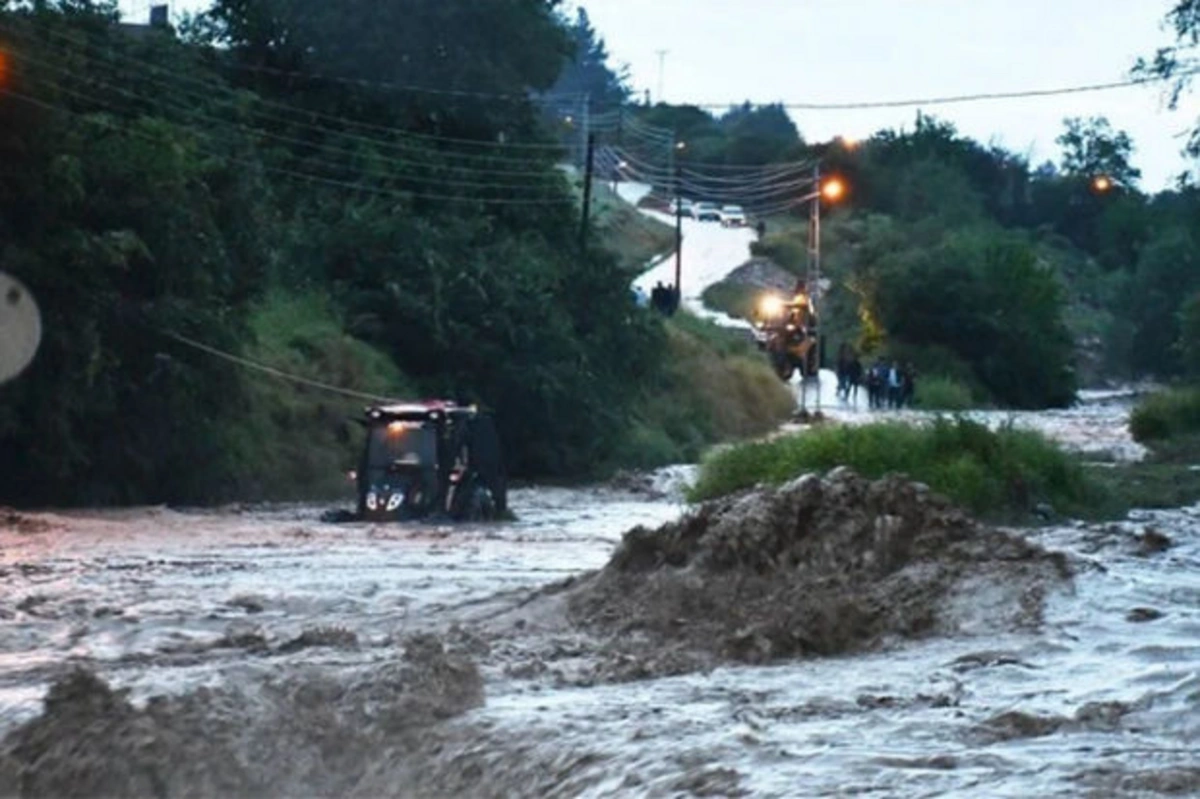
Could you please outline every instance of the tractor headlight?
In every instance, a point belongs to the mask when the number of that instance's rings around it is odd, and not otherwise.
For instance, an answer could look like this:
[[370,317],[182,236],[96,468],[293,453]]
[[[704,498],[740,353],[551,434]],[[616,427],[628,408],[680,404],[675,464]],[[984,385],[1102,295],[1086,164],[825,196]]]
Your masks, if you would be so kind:
[[386,510],[390,512],[396,510],[400,505],[403,500],[403,494],[399,492],[392,494],[388,499],[386,507]]
[[377,509],[378,505],[378,498],[375,492],[372,491],[367,494],[366,501],[366,505],[368,509],[373,511]]
[[782,298],[774,294],[769,294],[762,297],[759,302],[759,311],[762,316],[770,318],[778,316],[782,314],[784,307],[784,302]]

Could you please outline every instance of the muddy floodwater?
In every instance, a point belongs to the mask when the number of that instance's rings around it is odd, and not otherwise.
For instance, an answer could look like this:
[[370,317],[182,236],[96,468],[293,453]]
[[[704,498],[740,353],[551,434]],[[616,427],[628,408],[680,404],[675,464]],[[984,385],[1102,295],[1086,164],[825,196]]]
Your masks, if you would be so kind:
[[[629,654],[599,649],[583,631],[548,619],[556,597],[577,575],[606,565],[627,529],[676,521],[686,510],[679,488],[689,472],[681,469],[602,487],[521,489],[510,500],[520,521],[477,527],[321,523],[317,506],[239,507],[193,511],[161,508],[0,514],[0,729],[10,761],[0,761],[0,795],[89,792],[69,775],[72,758],[122,758],[131,770],[148,751],[156,759],[144,783],[109,773],[107,785],[160,795],[225,793],[240,788],[276,795],[431,796],[803,796],[869,793],[886,796],[1200,795],[1200,507],[1136,513],[1118,524],[1074,524],[1014,532],[1042,550],[1060,554],[1071,575],[1038,593],[1038,623],[998,631],[985,624],[911,638],[895,637],[853,654],[786,658],[760,664],[721,662],[699,669],[606,672],[597,665]],[[1084,408],[1034,418],[1035,425],[1082,449],[1137,457],[1123,425],[1128,405],[1100,396]],[[34,728],[49,688],[81,666],[101,680],[60,685],[48,723]],[[229,759],[218,743],[253,753],[237,774],[204,775]],[[400,696],[406,719],[385,718]],[[129,720],[126,727],[104,726],[113,714]],[[979,608],[996,599],[980,585]],[[118,744],[132,728],[138,744]],[[299,779],[309,761],[320,767]]]

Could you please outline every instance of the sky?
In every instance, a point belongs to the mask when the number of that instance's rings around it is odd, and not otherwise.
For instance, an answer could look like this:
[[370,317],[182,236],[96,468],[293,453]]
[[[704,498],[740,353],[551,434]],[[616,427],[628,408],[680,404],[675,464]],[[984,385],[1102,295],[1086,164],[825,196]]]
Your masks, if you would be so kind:
[[[861,102],[1067,87],[1124,80],[1138,56],[1149,56],[1173,39],[1161,22],[1175,0],[570,0],[568,7],[583,5],[616,63],[628,65],[634,90],[659,100],[660,62],[662,98],[671,103]],[[1188,129],[1200,120],[1200,93],[1185,94],[1178,111],[1167,110],[1161,84],[1054,97],[999,100],[926,107],[921,110],[954,124],[961,134],[1029,156],[1032,165],[1059,158],[1058,137],[1066,117],[1106,116],[1115,129],[1127,131],[1135,144],[1133,162],[1142,172],[1141,188],[1152,192],[1168,187],[1180,172],[1198,165],[1180,155]],[[820,142],[838,136],[862,140],[881,129],[912,129],[918,106],[897,109],[794,111],[792,116],[805,139]],[[143,18],[152,0],[122,0],[122,9]],[[202,0],[171,0],[172,13],[206,6]]]
[[[1173,39],[1161,23],[1175,0],[581,0],[595,28],[603,36],[614,62],[628,64],[635,89],[659,97],[660,50],[668,51],[662,59],[662,98],[671,103],[782,102],[809,103],[876,101],[1076,86],[1124,80],[1138,56],[1149,56]],[[1178,111],[1167,111],[1162,86],[1140,86],[1093,93],[925,107],[923,111],[953,123],[961,134],[1029,156],[1033,164],[1059,159],[1058,137],[1066,117],[1106,116],[1114,128],[1128,132],[1135,146],[1133,164],[1142,171],[1142,189],[1153,191],[1168,187],[1179,173],[1197,164],[1180,155],[1187,130],[1200,119],[1200,94],[1184,95]],[[812,142],[839,136],[861,140],[881,129],[912,129],[918,107],[891,109],[790,112],[803,136]]]

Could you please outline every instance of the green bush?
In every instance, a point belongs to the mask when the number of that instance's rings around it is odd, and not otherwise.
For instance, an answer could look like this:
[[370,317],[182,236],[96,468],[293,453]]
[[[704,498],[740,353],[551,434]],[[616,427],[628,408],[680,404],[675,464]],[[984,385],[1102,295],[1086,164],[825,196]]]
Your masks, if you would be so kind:
[[788,418],[794,408],[794,399],[750,341],[740,334],[683,312],[676,315],[666,324],[665,367],[653,385],[649,386],[636,405],[635,422],[628,428],[609,468],[617,466],[646,468],[698,459],[705,448],[715,443],[764,435]]
[[[348,490],[344,472],[356,464],[362,429],[352,421],[369,401],[311,389],[268,375],[249,372],[246,402],[224,432],[236,465],[229,481],[233,496],[249,500],[331,499]],[[254,307],[248,321],[254,341],[247,354],[251,359],[298,376],[382,397],[403,399],[415,396],[415,390],[385,354],[346,334],[330,302],[317,294],[292,294],[276,291]]]
[[940,376],[929,376],[917,380],[914,389],[916,406],[928,410],[960,411],[975,407],[971,390],[964,384],[951,378]]
[[1142,400],[1133,410],[1130,420],[1130,429],[1135,440],[1142,442],[1159,441],[1187,434],[1200,432],[1200,388],[1185,388],[1156,393]]
[[742,283],[734,283],[726,280],[709,286],[702,294],[704,305],[733,317],[749,320],[753,318],[756,303],[763,290],[753,286]]
[[1039,433],[1009,428],[994,431],[965,419],[942,419],[921,427],[892,422],[857,426],[831,426],[763,442],[744,444],[715,451],[705,458],[691,498],[699,500],[720,496],[762,483],[778,484],[808,471],[822,471],[845,465],[868,477],[875,478],[891,473],[902,473],[923,482],[962,506],[994,519],[1023,519],[1040,503],[1049,503],[1057,512],[1091,516],[1109,509],[1099,484],[1085,472],[1080,462]]

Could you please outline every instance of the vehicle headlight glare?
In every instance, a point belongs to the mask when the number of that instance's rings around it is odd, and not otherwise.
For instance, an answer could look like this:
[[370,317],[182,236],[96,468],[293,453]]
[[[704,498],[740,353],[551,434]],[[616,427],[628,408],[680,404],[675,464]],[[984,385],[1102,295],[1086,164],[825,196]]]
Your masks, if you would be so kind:
[[376,510],[378,506],[378,499],[376,493],[374,491],[367,493],[366,501],[366,505],[369,510]]
[[400,493],[393,493],[388,499],[386,509],[388,512],[396,510],[400,505],[403,499],[403,495]]
[[765,295],[760,301],[759,306],[760,313],[765,317],[777,317],[782,313],[784,304],[782,298],[777,295]]

